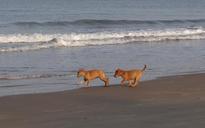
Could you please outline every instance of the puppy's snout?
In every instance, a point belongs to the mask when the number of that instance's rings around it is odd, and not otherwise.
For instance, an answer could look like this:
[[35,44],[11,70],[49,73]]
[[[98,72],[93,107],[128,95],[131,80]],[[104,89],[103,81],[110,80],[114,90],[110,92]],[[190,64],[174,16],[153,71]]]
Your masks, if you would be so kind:
[[117,74],[114,74],[114,77],[117,78]]
[[77,75],[78,79],[80,76],[80,74],[78,72]]

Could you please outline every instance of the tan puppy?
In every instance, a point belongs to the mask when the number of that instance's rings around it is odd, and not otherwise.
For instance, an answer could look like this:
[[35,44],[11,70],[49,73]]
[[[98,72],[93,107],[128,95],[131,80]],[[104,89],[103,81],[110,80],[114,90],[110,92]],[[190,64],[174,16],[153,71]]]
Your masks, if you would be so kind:
[[129,86],[133,87],[138,86],[136,85],[140,82],[139,81],[141,78],[144,72],[147,67],[145,64],[144,67],[142,70],[136,69],[132,70],[128,70],[126,71],[118,68],[115,72],[114,76],[115,78],[120,77],[122,77],[121,85],[124,85],[124,82],[127,81],[129,82]]
[[80,69],[77,73],[77,77],[79,78],[80,77],[84,77],[84,82],[85,82],[87,86],[89,86],[89,82],[94,79],[98,78],[104,82],[105,83],[105,87],[108,87],[109,85],[109,79],[108,78],[102,70],[91,70],[85,71],[84,69]]

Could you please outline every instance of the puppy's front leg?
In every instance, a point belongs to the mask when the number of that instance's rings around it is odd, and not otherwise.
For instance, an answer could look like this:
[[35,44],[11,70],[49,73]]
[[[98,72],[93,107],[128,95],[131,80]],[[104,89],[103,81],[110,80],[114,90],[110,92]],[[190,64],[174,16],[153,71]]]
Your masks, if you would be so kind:
[[132,87],[133,83],[133,81],[131,80],[129,80],[129,87]]
[[84,78],[84,82],[87,87],[89,87],[89,80],[86,78]]
[[91,87],[89,85],[89,80],[87,80],[86,83],[87,87]]
[[120,85],[123,86],[124,86],[125,79],[124,81],[124,79],[122,80]]

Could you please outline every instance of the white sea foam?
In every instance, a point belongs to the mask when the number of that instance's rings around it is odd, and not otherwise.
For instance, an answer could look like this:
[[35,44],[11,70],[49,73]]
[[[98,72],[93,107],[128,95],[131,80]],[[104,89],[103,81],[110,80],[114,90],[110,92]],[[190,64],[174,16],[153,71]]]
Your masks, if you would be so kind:
[[58,34],[42,34],[38,33],[32,34],[11,34],[3,35],[5,34],[0,34],[0,52],[19,51],[25,51],[43,49],[48,48],[69,47],[81,46],[96,45],[117,44],[127,43],[132,42],[152,42],[168,40],[183,40],[200,39],[204,39],[205,37],[205,30],[202,28],[182,28],[181,29],[177,29],[155,30],[148,30],[121,32],[109,32],[87,33],[80,33]]
[[64,74],[28,74],[14,75],[0,75],[0,80],[16,80],[29,79],[33,79],[46,78],[50,78],[57,77],[55,78],[60,77],[71,77],[75,76],[74,73],[70,72],[72,73]]

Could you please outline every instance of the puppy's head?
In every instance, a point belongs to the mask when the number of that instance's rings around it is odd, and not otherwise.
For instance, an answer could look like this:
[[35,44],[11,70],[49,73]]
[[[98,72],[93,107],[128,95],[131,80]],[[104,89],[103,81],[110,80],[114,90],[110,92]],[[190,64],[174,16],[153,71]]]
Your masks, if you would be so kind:
[[119,69],[116,69],[114,76],[116,78],[122,75],[122,73],[123,73],[121,69],[117,68]]
[[78,78],[85,75],[85,70],[83,69],[79,69],[77,73],[77,76]]

